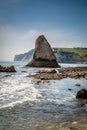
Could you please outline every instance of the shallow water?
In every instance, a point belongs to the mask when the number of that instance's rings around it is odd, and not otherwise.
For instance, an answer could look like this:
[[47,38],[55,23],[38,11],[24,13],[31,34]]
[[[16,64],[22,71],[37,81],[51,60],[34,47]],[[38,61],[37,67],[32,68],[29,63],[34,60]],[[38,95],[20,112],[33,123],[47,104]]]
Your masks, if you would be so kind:
[[[26,64],[24,63],[16,63],[12,62],[14,63],[7,63],[10,64],[14,64],[16,68],[17,72],[15,73],[0,73],[0,130],[47,130],[51,129],[53,124],[60,124],[64,122],[68,122],[85,117],[87,117],[87,104],[86,104],[82,107],[81,108],[81,103],[87,101],[79,101],[75,98],[77,91],[81,89],[82,88],[86,88],[87,90],[87,80],[85,79],[72,79],[68,78],[59,80],[42,80],[26,77],[31,73],[33,73],[40,69],[38,68],[24,68],[22,67]],[[62,64],[62,67],[66,67],[70,65],[66,65]],[[75,86],[78,82],[81,86]],[[75,65],[77,64],[73,65],[71,66],[77,66]],[[6,65],[5,64],[8,62],[2,64]]]

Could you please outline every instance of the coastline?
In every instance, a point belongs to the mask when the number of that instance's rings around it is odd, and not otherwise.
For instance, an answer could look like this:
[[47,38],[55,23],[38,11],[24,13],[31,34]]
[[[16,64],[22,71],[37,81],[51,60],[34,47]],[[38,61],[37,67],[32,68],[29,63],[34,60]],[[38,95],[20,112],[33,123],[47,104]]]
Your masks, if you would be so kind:
[[[60,80],[64,78],[72,78],[76,79],[83,78],[87,79],[87,67],[66,67],[68,68],[53,69],[48,70],[44,70],[44,69],[37,72],[38,73],[27,75],[30,77],[37,78],[35,79],[48,80]],[[49,129],[51,130],[56,130],[54,129],[58,130],[56,129],[61,130],[83,130],[81,129],[87,130],[87,117],[83,117],[69,122],[64,122],[60,124],[56,124],[52,126],[53,127]]]
[[[6,105],[4,103],[5,100],[7,105],[7,99],[9,100],[8,105],[11,105],[9,104],[10,102],[15,105],[13,107],[9,106],[6,108],[0,110],[1,114],[1,118],[2,120],[0,128],[2,129],[9,130],[16,130],[14,129],[21,130],[19,129],[26,130],[87,130],[87,104],[86,102],[84,106],[81,106],[82,101],[78,101],[75,97],[76,93],[79,89],[84,88],[86,89],[87,80],[86,79],[87,71],[87,67],[75,67],[79,65],[72,65],[73,67],[69,67],[70,65],[63,66],[62,68],[40,68],[24,67],[23,69],[24,63],[23,64],[23,65],[18,64],[16,66],[14,62],[15,68],[17,68],[17,72],[12,74],[8,73],[1,73],[1,82],[2,90],[1,97],[3,96],[2,105]],[[80,86],[76,86],[76,84],[80,84]],[[16,102],[16,104],[14,104],[14,99]],[[2,78],[2,74],[4,75]],[[30,76],[30,78],[27,77]],[[33,76],[35,75],[36,77]],[[25,99],[26,101],[23,100]]]

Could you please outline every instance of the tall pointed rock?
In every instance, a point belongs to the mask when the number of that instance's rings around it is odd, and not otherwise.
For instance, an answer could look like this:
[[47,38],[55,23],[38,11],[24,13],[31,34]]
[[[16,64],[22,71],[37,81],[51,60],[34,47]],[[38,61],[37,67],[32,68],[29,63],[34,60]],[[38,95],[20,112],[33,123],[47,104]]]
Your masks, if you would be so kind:
[[27,65],[27,66],[36,67],[60,67],[57,62],[56,60],[56,56],[54,54],[52,49],[50,45],[44,36],[45,35],[43,35],[39,36],[36,40],[35,45],[35,49],[34,53],[33,58]]

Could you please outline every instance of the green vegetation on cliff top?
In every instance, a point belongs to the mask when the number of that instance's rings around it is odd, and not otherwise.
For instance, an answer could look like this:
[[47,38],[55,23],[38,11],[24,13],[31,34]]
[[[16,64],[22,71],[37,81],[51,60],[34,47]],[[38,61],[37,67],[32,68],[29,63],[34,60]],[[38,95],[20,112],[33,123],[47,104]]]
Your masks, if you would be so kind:
[[79,55],[81,57],[83,57],[87,55],[87,48],[58,48],[58,50],[61,50],[67,52],[72,52]]

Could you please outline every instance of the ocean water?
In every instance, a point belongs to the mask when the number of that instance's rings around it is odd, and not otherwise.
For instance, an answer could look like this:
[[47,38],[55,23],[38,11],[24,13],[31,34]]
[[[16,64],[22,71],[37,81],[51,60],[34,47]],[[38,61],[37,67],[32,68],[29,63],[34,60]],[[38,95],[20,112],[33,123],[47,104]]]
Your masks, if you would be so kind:
[[[0,65],[7,66],[14,65],[16,69],[17,72],[13,73],[0,73],[0,130],[50,130],[53,124],[60,124],[64,122],[68,122],[85,117],[87,117],[87,104],[82,107],[81,108],[81,103],[85,102],[87,101],[80,101],[76,99],[76,93],[82,88],[86,88],[87,90],[87,80],[82,78],[80,79],[73,79],[67,78],[59,80],[42,80],[31,78],[28,77],[29,74],[37,72],[38,70],[45,69],[50,69],[48,68],[40,68],[24,67],[26,64],[26,62],[0,62]],[[66,67],[87,66],[87,64],[61,64],[62,67]],[[75,86],[78,82],[81,86]],[[70,92],[69,88],[70,89],[72,90]]]

